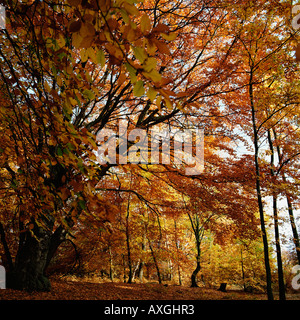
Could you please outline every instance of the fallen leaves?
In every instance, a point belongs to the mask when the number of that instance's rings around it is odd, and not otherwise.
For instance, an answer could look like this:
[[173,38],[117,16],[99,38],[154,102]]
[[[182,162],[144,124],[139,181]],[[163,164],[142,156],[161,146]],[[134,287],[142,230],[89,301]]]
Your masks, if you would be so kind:
[[194,288],[183,286],[170,285],[166,286],[155,283],[133,284],[129,284],[121,282],[110,282],[98,283],[70,281],[59,279],[51,279],[52,288],[51,292],[37,292],[29,293],[25,291],[11,290],[13,289],[0,290],[0,300],[225,300],[257,300],[266,299],[266,294],[251,294],[240,291],[235,291],[221,292],[214,289],[202,288]]

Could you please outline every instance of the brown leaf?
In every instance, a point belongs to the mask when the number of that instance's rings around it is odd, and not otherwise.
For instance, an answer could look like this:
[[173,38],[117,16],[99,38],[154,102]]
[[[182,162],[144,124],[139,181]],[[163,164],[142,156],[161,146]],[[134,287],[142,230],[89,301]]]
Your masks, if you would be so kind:
[[69,30],[71,33],[78,32],[80,30],[81,26],[81,21],[79,20],[75,20],[77,21],[72,21],[69,25]]

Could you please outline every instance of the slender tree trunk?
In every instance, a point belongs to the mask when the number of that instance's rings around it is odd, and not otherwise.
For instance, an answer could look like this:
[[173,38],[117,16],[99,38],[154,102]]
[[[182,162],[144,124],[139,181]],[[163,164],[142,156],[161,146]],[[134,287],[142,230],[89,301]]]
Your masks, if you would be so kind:
[[277,196],[273,194],[273,208],[274,222],[275,236],[275,240],[277,259],[278,276],[279,286],[279,296],[280,300],[286,300],[285,291],[284,277],[283,270],[281,254],[280,238],[279,231],[278,223],[277,204]]
[[136,274],[139,269],[140,264],[140,260],[139,260],[136,265],[134,269],[132,278],[132,282],[134,282]]
[[196,267],[191,276],[191,287],[198,287],[197,280],[197,275],[201,269],[200,259],[201,257],[201,251],[200,246],[201,244],[199,240],[197,238],[196,243],[197,250],[196,261]]
[[286,196],[288,208],[289,217],[293,235],[293,241],[295,245],[298,262],[299,266],[300,264],[300,244],[298,232],[296,227],[295,220],[294,216],[292,203],[288,194]]
[[113,265],[113,257],[112,255],[111,246],[109,246],[109,256],[110,266],[109,277],[112,282],[113,282],[114,278]]
[[[282,262],[281,253],[280,239],[279,228],[278,219],[277,200],[277,196],[276,192],[273,192],[273,212],[274,222],[275,240],[277,259],[278,276],[279,288],[279,296],[280,300],[286,300],[285,293],[285,289],[284,278]],[[275,178],[274,165],[274,150],[270,130],[268,130],[268,138],[271,154],[271,159],[270,163],[271,167],[271,176]]]
[[[298,263],[300,266],[300,244],[299,237],[296,226],[294,217],[293,208],[290,196],[289,195],[287,191],[286,193],[286,198],[288,207],[288,211],[290,223],[293,235],[293,241],[295,245],[296,253],[297,255]],[[277,151],[280,161],[282,158],[281,150],[279,145],[277,145]],[[284,172],[284,171],[282,168],[281,175],[282,177],[284,182],[286,182],[286,178]],[[277,139],[277,134],[275,129],[273,129],[274,138]]]
[[152,256],[157,272],[158,280],[159,284],[163,283],[162,282],[162,279],[159,267],[154,251],[149,238],[148,239],[149,246]]
[[243,249],[241,245],[241,263],[242,275],[243,283],[244,291],[246,291],[245,275],[244,269],[243,254]]
[[[139,267],[138,270],[138,277],[141,282],[143,281],[143,274],[145,262],[143,260],[143,256],[140,261]],[[141,246],[142,251],[143,253],[146,249],[146,233],[145,233],[144,232],[143,239]],[[145,231],[146,232],[146,229]]]
[[[132,283],[133,272],[131,256],[130,239],[129,225],[130,207],[130,196],[129,194],[127,206],[126,223],[126,242],[127,250],[128,264],[129,272],[128,279],[128,283]],[[131,176],[130,185],[130,190],[131,188],[132,178],[132,174]]]
[[123,253],[122,255],[123,269],[123,282],[126,283],[126,266],[125,257]]
[[179,249],[179,245],[177,233],[177,223],[175,218],[174,221],[175,237],[175,244],[177,252],[177,260],[176,258],[177,263],[178,279],[180,287],[182,284],[181,274],[180,267],[179,259],[178,255]]
[[254,139],[253,139],[255,151],[255,162],[256,184],[256,188],[259,211],[261,228],[264,251],[264,256],[266,276],[267,288],[267,292],[268,300],[273,300],[272,284],[270,263],[269,256],[269,252],[267,236],[265,224],[263,204],[261,192],[261,188],[260,181],[261,177],[260,174],[260,170],[258,156],[259,149],[258,142],[258,133],[256,123],[256,111],[254,106],[253,91],[253,74],[251,69],[249,87],[250,105],[251,103],[252,123]]
[[132,283],[133,270],[132,269],[131,251],[130,244],[129,224],[129,209],[126,218],[126,244],[127,248],[128,266],[129,270],[128,279],[128,283]]

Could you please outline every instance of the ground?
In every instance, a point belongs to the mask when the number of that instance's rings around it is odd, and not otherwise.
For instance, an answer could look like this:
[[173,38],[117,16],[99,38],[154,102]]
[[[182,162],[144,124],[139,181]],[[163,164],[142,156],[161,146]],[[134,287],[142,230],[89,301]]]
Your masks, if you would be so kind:
[[[180,286],[170,285],[166,286],[153,283],[139,283],[129,284],[121,282],[113,282],[95,283],[84,281],[72,281],[64,279],[52,279],[52,288],[51,292],[37,292],[29,293],[12,289],[0,290],[0,300],[266,300],[266,294],[251,294],[236,290],[229,290],[226,292],[221,292],[215,289],[203,288],[193,288],[185,286]],[[288,294],[286,299],[300,299],[300,293],[295,294]],[[279,298],[275,293],[275,299]]]

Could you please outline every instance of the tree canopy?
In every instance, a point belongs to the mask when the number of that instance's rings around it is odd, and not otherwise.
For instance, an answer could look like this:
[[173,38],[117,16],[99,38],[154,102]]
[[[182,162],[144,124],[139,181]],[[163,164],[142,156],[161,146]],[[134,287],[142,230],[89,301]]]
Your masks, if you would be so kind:
[[[0,32],[0,204],[0,230],[2,259],[8,273],[8,286],[29,290],[50,290],[49,272],[68,270],[106,275],[112,280],[116,277],[131,282],[136,278],[156,278],[160,283],[175,277],[181,285],[186,278],[196,287],[200,282],[214,284],[225,281],[267,290],[269,299],[273,298],[271,285],[277,281],[270,271],[277,269],[282,300],[284,288],[280,244],[278,204],[286,201],[286,214],[293,234],[291,251],[295,253],[300,265],[300,247],[298,235],[296,211],[299,205],[299,64],[295,58],[295,50],[299,36],[291,22],[291,5],[289,1],[174,0],[114,0],[16,1],[0,1],[6,12],[6,26]],[[177,161],[175,136],[170,138],[169,149],[165,149],[163,140],[157,146],[160,156],[154,162],[148,153],[142,162],[142,132],[148,140],[143,145],[147,151],[153,149],[153,128],[158,132],[198,130],[204,133],[204,168],[202,172],[186,175],[185,168],[191,165],[187,158]],[[123,155],[130,149],[140,161],[130,161]],[[273,224],[275,228],[276,260],[272,252]],[[191,157],[196,151],[194,134],[191,139]],[[114,132],[114,137],[98,138],[104,132]],[[103,143],[107,148],[103,154],[105,161],[98,156]],[[112,150],[115,155],[115,163],[107,157]],[[169,151],[167,161],[163,161],[164,151]]]

